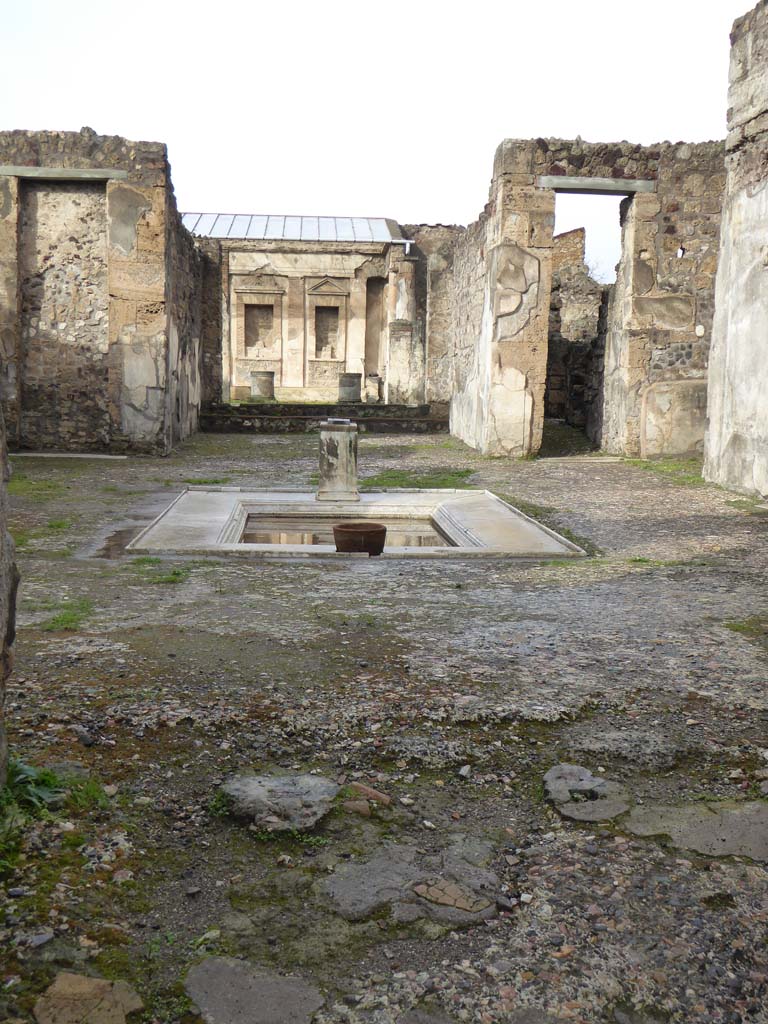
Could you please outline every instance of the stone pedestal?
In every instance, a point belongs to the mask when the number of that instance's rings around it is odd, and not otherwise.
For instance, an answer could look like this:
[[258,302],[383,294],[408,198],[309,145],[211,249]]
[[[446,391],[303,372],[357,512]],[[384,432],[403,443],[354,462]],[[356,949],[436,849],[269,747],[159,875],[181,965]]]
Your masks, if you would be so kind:
[[361,390],[362,374],[358,373],[342,373],[339,378],[339,402],[361,402]]
[[319,471],[319,485],[317,495],[317,501],[328,501],[347,502],[360,500],[357,485],[358,435],[357,425],[347,420],[329,420],[320,424]]
[[272,371],[254,371],[250,373],[251,383],[251,397],[265,399],[274,399],[275,395],[274,386],[275,373]]

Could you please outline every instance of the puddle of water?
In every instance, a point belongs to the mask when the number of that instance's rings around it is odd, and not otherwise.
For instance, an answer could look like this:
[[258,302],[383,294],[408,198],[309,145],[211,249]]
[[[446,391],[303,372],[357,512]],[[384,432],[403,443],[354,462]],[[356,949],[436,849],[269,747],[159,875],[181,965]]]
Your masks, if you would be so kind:
[[[308,516],[270,516],[252,515],[248,517],[240,543],[287,545],[334,545],[333,525],[351,519],[321,520]],[[437,530],[429,519],[378,518],[374,521],[387,527],[386,547],[449,547],[454,545]]]
[[106,538],[103,545],[93,556],[97,558],[114,559],[122,557],[125,553],[125,549],[128,543],[135,538],[144,527],[142,526],[136,526],[117,530]]

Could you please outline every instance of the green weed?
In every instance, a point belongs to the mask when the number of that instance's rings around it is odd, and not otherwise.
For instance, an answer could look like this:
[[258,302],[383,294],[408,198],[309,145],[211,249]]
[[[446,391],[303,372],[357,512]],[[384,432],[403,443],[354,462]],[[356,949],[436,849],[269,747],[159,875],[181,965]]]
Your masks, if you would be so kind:
[[361,479],[359,484],[362,489],[395,488],[438,489],[458,489],[467,488],[471,486],[467,481],[474,471],[470,469],[449,468],[441,470],[414,471],[393,469],[387,469],[373,476]]
[[93,612],[93,602],[87,598],[77,598],[60,603],[57,614],[41,623],[40,628],[45,631],[54,632],[64,631],[73,632],[77,631],[85,620]]
[[38,479],[32,478],[22,471],[15,470],[8,484],[8,493],[15,497],[20,497],[32,501],[45,501],[59,495],[63,489],[63,485],[55,481],[44,479]]
[[702,476],[702,469],[703,461],[699,456],[689,458],[661,458],[649,460],[635,459],[625,459],[624,464],[637,467],[667,478],[680,485],[687,486],[700,486],[706,483]]
[[182,482],[188,485],[205,486],[225,485],[230,482],[230,478],[216,478],[194,477],[192,478],[185,478]]
[[728,621],[724,623],[725,627],[734,632],[745,636],[751,639],[763,641],[768,640],[768,617],[757,616],[753,616],[744,620]]
[[56,532],[68,529],[73,523],[67,519],[52,519],[46,524],[48,529]]

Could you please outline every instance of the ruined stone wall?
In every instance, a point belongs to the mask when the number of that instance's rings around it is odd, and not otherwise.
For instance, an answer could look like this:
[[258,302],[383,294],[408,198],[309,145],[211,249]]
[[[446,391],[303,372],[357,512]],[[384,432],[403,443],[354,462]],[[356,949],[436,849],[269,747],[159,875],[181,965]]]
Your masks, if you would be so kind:
[[490,347],[488,323],[485,247],[488,217],[484,215],[480,220],[469,226],[457,242],[454,252],[452,279],[452,304],[453,340],[450,432],[478,450],[482,450],[485,442],[485,420],[484,407],[488,400]]
[[417,259],[416,274],[417,317],[426,327],[425,400],[430,403],[442,403],[450,401],[453,381],[453,262],[455,246],[467,229],[457,226],[435,225],[405,225],[401,229],[404,236],[415,241],[412,252]]
[[[717,259],[719,207],[724,185],[723,144],[637,146],[631,143],[591,144],[578,140],[505,140],[497,150],[489,201],[483,218],[466,235],[481,253],[484,266],[484,306],[479,321],[476,315],[474,346],[479,362],[472,374],[467,373],[468,357],[457,354],[465,342],[456,338],[457,364],[451,423],[456,434],[485,453],[524,455],[539,450],[544,419],[553,247],[554,201],[556,191],[625,191],[632,195],[624,236],[623,269],[616,288],[605,351],[605,394],[600,418],[604,427],[603,444],[608,450],[646,456],[687,452],[701,447],[704,429],[703,401],[712,310],[712,292]],[[456,329],[468,296],[461,295],[460,275],[453,280]]]
[[584,228],[577,228],[555,236],[553,240],[552,266],[553,274],[559,271],[564,267],[572,268],[585,267],[586,237],[586,232]]
[[223,331],[222,298],[227,295],[227,289],[222,283],[223,265],[221,246],[215,239],[201,238],[196,241],[201,259],[201,400],[203,404],[223,401],[223,380],[222,365]]
[[166,265],[167,305],[169,317],[168,355],[169,385],[168,395],[170,414],[171,444],[175,444],[197,430],[202,397],[202,316],[203,300],[202,277],[202,258],[191,235],[183,227],[171,192],[167,218]]
[[606,349],[602,446],[610,452],[644,457],[701,452],[704,438],[708,358],[711,339],[715,279],[719,246],[719,225],[725,179],[723,144],[719,143],[661,145],[656,194],[640,194],[623,204],[622,261],[615,290]]
[[544,399],[546,416],[565,420],[570,425],[584,428],[590,415],[590,409],[597,396],[594,390],[595,373],[593,363],[598,337],[598,325],[605,288],[589,276],[585,263],[585,229],[577,229],[554,237],[553,252],[553,270],[550,309],[546,389]]
[[716,292],[716,306],[709,379],[708,418],[704,474],[707,479],[740,491],[768,495],[768,346],[766,338],[768,319],[768,289],[765,227],[768,222],[768,3],[764,0],[734,24],[732,32],[727,149],[727,182],[722,224],[722,245]]
[[[190,270],[189,252],[182,253],[183,228],[172,224],[175,210],[165,147],[156,143],[134,142],[84,129],[80,132],[0,132],[0,255],[4,260],[0,285],[0,340],[3,362],[0,388],[11,440],[19,446],[90,450],[166,451],[174,438],[193,428],[195,398],[194,361],[187,339],[192,328],[181,310],[189,291],[183,280]],[[178,356],[169,351],[172,320]]]
[[8,462],[4,421],[0,409],[0,789],[6,783],[7,745],[4,714],[6,682],[12,668],[15,625],[16,595],[19,577],[14,560],[14,551],[13,544],[7,529],[7,484],[10,475]]
[[109,368],[105,359],[109,350],[109,305],[107,249],[106,183],[21,181],[19,246],[21,375],[22,385],[21,436],[26,447],[46,449],[58,447],[74,450],[109,446],[111,431],[109,399]]

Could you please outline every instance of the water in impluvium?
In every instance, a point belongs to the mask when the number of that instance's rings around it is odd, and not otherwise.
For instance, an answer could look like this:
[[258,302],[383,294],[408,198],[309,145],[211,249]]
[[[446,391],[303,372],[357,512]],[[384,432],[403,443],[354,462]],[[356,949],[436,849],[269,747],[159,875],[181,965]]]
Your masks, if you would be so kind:
[[[350,519],[319,518],[311,516],[273,516],[251,515],[247,520],[240,543],[257,544],[334,545],[333,526],[345,521],[355,521]],[[437,529],[429,519],[378,518],[374,521],[387,526],[386,548],[397,547],[451,547],[451,543]]]

